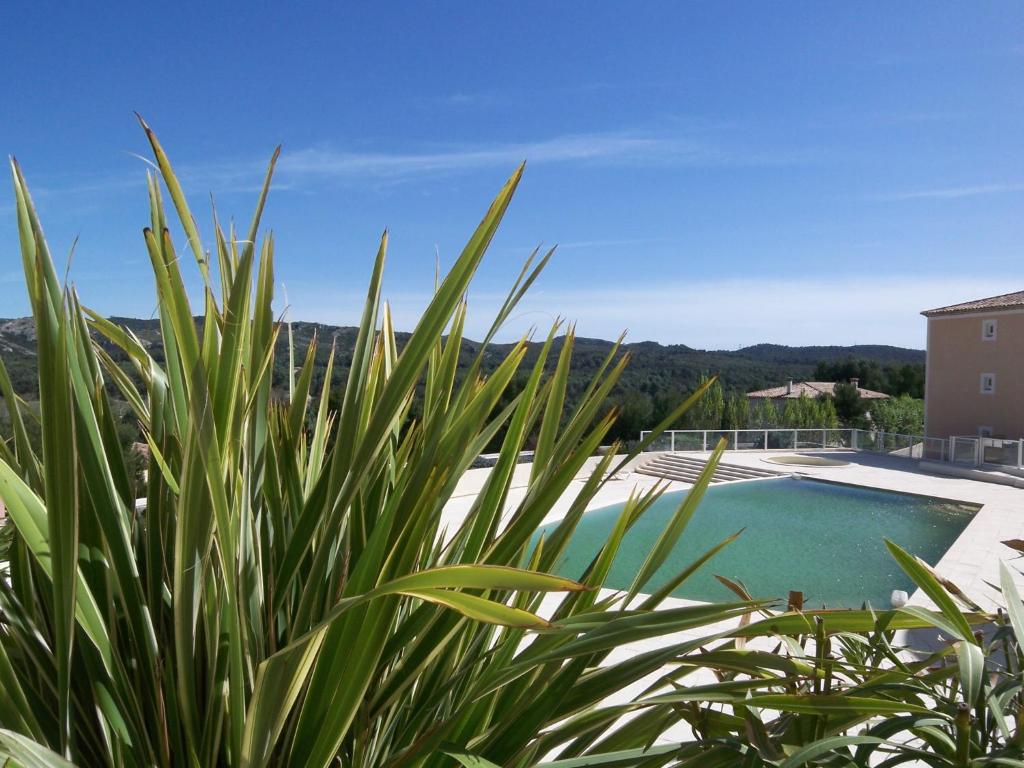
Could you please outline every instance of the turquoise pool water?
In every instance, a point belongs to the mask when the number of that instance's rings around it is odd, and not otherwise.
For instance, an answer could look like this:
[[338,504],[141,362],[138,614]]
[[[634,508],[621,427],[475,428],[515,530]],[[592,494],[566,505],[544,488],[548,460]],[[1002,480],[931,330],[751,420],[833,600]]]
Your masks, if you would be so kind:
[[[882,538],[888,538],[934,565],[969,522],[977,508],[936,499],[803,479],[780,478],[710,487],[668,562],[659,570],[645,591],[652,591],[727,536],[745,528],[739,539],[724,549],[674,593],[678,597],[704,601],[727,600],[734,596],[713,577],[716,573],[742,582],[755,597],[785,599],[791,589],[804,592],[806,607],[860,607],[865,601],[878,608],[889,608],[892,589],[913,590],[913,585],[888,554]],[[664,494],[628,532],[605,586],[626,590],[669,519],[687,491]],[[605,541],[622,509],[621,504],[586,512],[556,570],[561,575],[578,578]],[[555,528],[555,523],[542,527],[541,532]]]

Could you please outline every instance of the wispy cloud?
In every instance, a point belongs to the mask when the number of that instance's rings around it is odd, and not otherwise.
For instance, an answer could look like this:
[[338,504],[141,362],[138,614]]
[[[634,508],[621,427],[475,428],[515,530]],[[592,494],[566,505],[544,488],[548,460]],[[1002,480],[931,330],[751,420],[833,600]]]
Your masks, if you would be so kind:
[[32,185],[32,193],[34,197],[45,198],[53,196],[68,195],[90,196],[99,193],[111,193],[145,188],[145,179],[144,170],[136,174],[98,176],[92,179],[75,181],[63,183],[58,179],[51,179],[46,183]]
[[[125,172],[69,177],[59,175],[41,176],[41,183],[32,183],[31,190],[34,198],[41,200],[53,198],[73,198],[92,199],[99,195],[113,195],[126,192],[135,193],[146,188],[146,172],[151,164],[145,159],[130,153],[137,161],[137,166]],[[184,163],[175,165],[175,172],[185,187],[196,192],[210,191],[220,194],[260,192],[269,157],[269,152],[267,158],[259,160],[229,161],[206,163]],[[291,184],[278,179],[274,186],[276,193],[291,188]],[[5,207],[0,203],[0,213],[5,212]]]
[[613,248],[640,245],[662,244],[674,242],[674,238],[664,237],[639,237],[635,238],[602,239],[556,242],[551,244],[507,246],[500,249],[504,252],[521,254],[530,251],[535,247],[539,247],[542,251],[554,245],[559,253],[569,250],[583,250]]
[[658,243],[665,243],[672,242],[671,238],[660,237],[658,238],[637,238],[571,241],[558,244],[558,251],[578,249],[605,248],[611,248],[636,245],[646,245]]
[[626,93],[635,94],[639,91],[663,91],[675,89],[673,81],[669,78],[664,80],[644,80],[626,79],[617,81],[608,79],[585,81],[574,80],[570,82],[554,79],[544,83],[532,83],[527,87],[506,85],[499,89],[456,90],[444,93],[417,94],[409,99],[410,106],[430,109],[493,108],[503,111],[512,111],[535,105],[540,94],[557,97],[563,100],[588,100],[614,93]]
[[[681,132],[669,133],[622,131],[584,134],[570,134],[522,142],[455,144],[396,151],[347,149],[329,145],[290,150],[286,147],[277,166],[275,190],[300,189],[320,183],[369,182],[391,184],[434,175],[465,173],[492,168],[511,169],[524,160],[531,165],[567,164],[620,165],[638,167],[768,167],[803,164],[814,160],[812,151],[754,150],[726,146],[715,142],[702,131],[699,138]],[[266,168],[266,157],[178,164],[179,175],[188,188],[210,190],[217,194],[258,191]],[[52,179],[36,188],[38,195],[91,195],[104,192],[113,193],[140,187],[145,173],[141,166],[130,173],[69,180]]]
[[735,162],[737,158],[689,138],[620,133],[560,136],[531,142],[445,147],[431,151],[411,152],[356,152],[324,148],[285,152],[280,163],[282,174],[327,178],[404,177],[434,173],[462,172],[497,166],[511,167],[524,160],[534,164],[581,162],[603,162],[644,164],[657,161],[677,164],[710,165]]
[[898,201],[922,199],[955,199],[1009,193],[1016,193],[1024,191],[1024,182],[1001,183],[934,188],[882,194],[873,198],[885,201]]

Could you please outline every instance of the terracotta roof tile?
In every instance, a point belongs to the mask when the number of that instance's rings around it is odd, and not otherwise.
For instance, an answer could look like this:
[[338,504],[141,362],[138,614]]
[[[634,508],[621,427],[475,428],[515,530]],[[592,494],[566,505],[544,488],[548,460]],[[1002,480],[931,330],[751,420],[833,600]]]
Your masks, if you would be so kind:
[[[808,397],[815,398],[824,394],[833,395],[837,382],[802,381],[800,382],[793,382],[791,391],[787,385],[747,393],[747,398],[768,398],[772,399],[783,398],[798,398],[805,393]],[[879,392],[857,387],[858,392],[861,398],[868,399],[887,399],[889,395]]]
[[1015,308],[1024,308],[1024,291],[1015,292],[961,303],[923,311],[921,314],[925,316],[932,316],[984,311],[992,311]]

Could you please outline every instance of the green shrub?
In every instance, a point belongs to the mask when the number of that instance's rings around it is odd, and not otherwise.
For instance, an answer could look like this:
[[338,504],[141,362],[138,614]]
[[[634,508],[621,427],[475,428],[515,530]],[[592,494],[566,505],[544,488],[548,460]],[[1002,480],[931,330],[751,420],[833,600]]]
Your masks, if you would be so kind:
[[879,400],[872,403],[870,409],[870,418],[873,426],[883,431],[902,434],[919,435],[924,434],[924,400],[912,398],[908,394],[886,400]]
[[[792,612],[750,622],[774,603],[752,600],[738,584],[736,602],[659,609],[668,595],[730,538],[650,595],[649,580],[681,536],[712,474],[722,446],[671,519],[625,595],[599,591],[626,532],[662,493],[661,487],[630,497],[610,537],[577,582],[549,575],[595,495],[630,457],[594,456],[616,417],[602,408],[627,362],[613,351],[572,410],[564,407],[574,339],[571,329],[554,355],[555,325],[534,364],[523,367],[524,343],[514,345],[489,377],[479,373],[489,343],[551,255],[528,261],[464,377],[456,378],[468,285],[519,182],[520,168],[502,189],[399,353],[380,287],[388,236],[380,241],[348,379],[333,410],[328,386],[312,389],[314,347],[290,380],[284,401],[269,396],[279,326],[271,314],[274,242],[258,232],[266,185],[244,238],[214,227],[213,251],[207,252],[168,159],[147,127],[159,174],[148,179],[151,219],[144,235],[156,285],[162,342],[153,352],[132,334],[82,306],[74,289],[59,283],[24,178],[12,163],[25,278],[37,329],[40,450],[29,437],[34,414],[17,399],[0,364],[0,393],[10,408],[9,431],[0,442],[0,495],[11,517],[0,530],[0,755],[22,766],[444,766],[520,766],[605,766],[867,764],[850,750],[885,749],[940,765],[964,765],[981,753],[1013,754],[1020,737],[1020,599],[1011,594],[1009,618],[961,612],[924,568],[894,547],[903,567],[938,600],[941,612]],[[442,512],[476,455],[502,431],[501,456],[461,520],[448,529]],[[129,404],[149,447],[144,509],[140,511],[111,387]],[[890,641],[893,628],[951,627],[957,644],[908,666]],[[165,183],[203,283],[200,323],[193,316],[158,181]],[[517,458],[529,434],[536,434],[536,457],[524,488],[512,487]],[[569,499],[561,524],[535,548],[530,538],[560,499]],[[92,333],[128,355],[139,383],[125,374]],[[1006,673],[987,678],[979,664],[1005,651]],[[661,422],[667,427],[714,384],[713,379]],[[975,639],[972,624],[998,622],[993,642]],[[651,652],[622,652],[643,639],[656,642]],[[975,721],[949,709],[961,703],[976,710]],[[760,637],[778,654],[746,647]],[[636,697],[608,699],[635,684]],[[504,396],[520,371],[526,382]],[[690,734],[667,738],[677,724]],[[422,410],[408,413],[418,391]]]
[[[642,663],[616,682],[591,682],[583,676],[623,640],[586,644],[589,633],[631,620],[631,613],[596,592],[624,531],[661,492],[632,498],[620,530],[579,583],[547,575],[584,509],[623,461],[614,452],[592,459],[616,417],[602,407],[627,362],[614,349],[571,413],[563,414],[574,339],[571,329],[554,355],[555,326],[515,395],[502,399],[522,365],[526,343],[515,344],[489,377],[479,373],[489,343],[551,255],[531,256],[464,377],[455,378],[467,308],[463,297],[520,179],[520,168],[502,189],[400,352],[380,288],[388,242],[382,238],[339,411],[330,409],[328,388],[311,390],[315,344],[291,381],[285,403],[269,396],[280,325],[272,318],[274,238],[258,236],[266,185],[248,231],[239,238],[214,224],[214,248],[207,252],[169,162],[154,135],[147,129],[160,174],[149,178],[151,218],[144,234],[156,284],[162,339],[158,357],[130,333],[82,306],[74,289],[60,285],[21,171],[12,163],[23,261],[38,338],[41,451],[29,440],[32,413],[20,406],[0,365],[0,393],[11,407],[9,437],[0,442],[0,494],[14,522],[4,532],[10,579],[0,581],[0,722],[3,750],[29,760],[18,734],[84,765],[374,765],[446,763],[442,743],[478,751],[502,762],[521,761],[575,736],[552,726],[587,710],[620,685],[650,672]],[[463,523],[442,538],[442,511],[471,462],[501,429],[501,457]],[[134,478],[110,384],[130,406],[150,449],[144,511],[137,514]],[[200,321],[195,321],[163,205],[163,179],[204,285]],[[685,614],[651,614],[646,633],[700,625],[748,610],[739,603]],[[527,551],[533,531],[566,492],[575,497],[564,522],[542,549]],[[516,459],[530,433],[536,435],[536,459],[524,492],[511,491]],[[92,333],[128,356],[140,385],[124,373]],[[564,594],[553,610],[558,628],[536,614],[544,592]],[[420,417],[406,418],[417,391],[422,392]],[[590,481],[575,485],[576,475],[596,460]]]

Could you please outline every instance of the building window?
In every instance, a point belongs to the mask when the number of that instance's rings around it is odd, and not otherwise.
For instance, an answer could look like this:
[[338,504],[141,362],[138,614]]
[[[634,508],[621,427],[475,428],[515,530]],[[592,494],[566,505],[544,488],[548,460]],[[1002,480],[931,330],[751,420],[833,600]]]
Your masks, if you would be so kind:
[[997,321],[994,319],[985,319],[982,324],[982,341],[992,341],[996,339],[997,331]]
[[996,378],[994,373],[982,373],[980,379],[980,390],[981,394],[995,394]]

